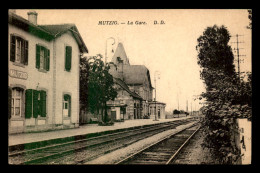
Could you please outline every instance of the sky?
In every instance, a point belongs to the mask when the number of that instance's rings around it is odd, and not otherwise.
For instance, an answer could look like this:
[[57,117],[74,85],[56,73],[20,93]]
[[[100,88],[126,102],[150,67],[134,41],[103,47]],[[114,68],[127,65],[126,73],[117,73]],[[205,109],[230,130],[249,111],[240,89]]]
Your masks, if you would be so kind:
[[[68,10],[34,9],[38,14],[37,22],[39,25],[50,24],[55,24],[74,23],[78,29],[89,51],[85,56],[93,56],[99,54],[104,56],[107,50],[108,60],[111,60],[112,52],[112,48],[115,52],[118,42],[122,42],[131,65],[145,65],[149,70],[153,87],[155,87],[155,71],[157,71],[156,86],[156,100],[166,103],[166,111],[172,111],[175,109],[185,110],[188,102],[188,110],[198,110],[202,105],[199,100],[193,100],[204,91],[205,87],[200,77],[200,68],[197,62],[197,57],[198,53],[196,50],[197,40],[206,28],[215,25],[220,26],[222,25],[226,26],[231,36],[235,36],[236,34],[243,35],[239,37],[239,42],[244,42],[239,44],[240,49],[239,54],[243,56],[244,61],[240,65],[240,71],[251,71],[252,30],[246,28],[249,24],[248,13],[246,9],[220,9],[216,10],[212,9],[207,10],[203,9],[194,9],[190,10],[186,9],[178,9],[120,10],[99,10],[97,9],[93,10],[89,9]],[[26,19],[28,19],[27,13],[29,9],[18,10],[17,8],[16,13]],[[99,21],[117,21],[118,25],[98,25]],[[164,24],[158,25],[154,25],[155,20],[159,22],[163,20]],[[231,47],[236,49],[236,44],[230,42]],[[231,42],[235,42],[237,37],[231,37]],[[137,22],[145,22],[145,25],[134,24]],[[115,44],[112,45],[113,41],[110,37],[115,38]],[[128,21],[133,23],[133,25],[127,25]],[[237,62],[234,62],[237,67]]]

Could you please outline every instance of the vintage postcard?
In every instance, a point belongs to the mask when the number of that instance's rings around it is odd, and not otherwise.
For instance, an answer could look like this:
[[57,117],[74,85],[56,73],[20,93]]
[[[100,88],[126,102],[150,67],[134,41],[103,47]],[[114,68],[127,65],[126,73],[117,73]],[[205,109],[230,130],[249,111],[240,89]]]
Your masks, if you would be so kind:
[[46,165],[119,164],[164,165],[168,164],[209,165],[251,165],[252,89],[252,9],[246,9],[8,9],[8,164],[13,165]]

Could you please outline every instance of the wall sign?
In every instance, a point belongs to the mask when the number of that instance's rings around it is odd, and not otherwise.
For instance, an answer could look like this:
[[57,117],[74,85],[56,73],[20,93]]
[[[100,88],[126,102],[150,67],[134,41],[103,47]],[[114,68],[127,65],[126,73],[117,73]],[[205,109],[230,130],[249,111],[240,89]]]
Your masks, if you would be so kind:
[[10,69],[9,72],[9,76],[16,78],[22,79],[26,80],[28,78],[28,74],[25,72],[20,71],[12,69]]

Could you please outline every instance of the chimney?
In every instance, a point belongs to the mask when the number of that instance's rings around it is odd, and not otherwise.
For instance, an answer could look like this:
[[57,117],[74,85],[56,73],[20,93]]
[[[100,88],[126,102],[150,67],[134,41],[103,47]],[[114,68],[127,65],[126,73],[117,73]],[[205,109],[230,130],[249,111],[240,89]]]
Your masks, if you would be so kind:
[[120,57],[117,57],[117,62],[118,60],[117,66],[118,64],[118,70],[119,78],[124,81],[123,72],[123,68],[124,64],[123,63],[123,59],[122,61]]
[[32,10],[27,13],[28,14],[28,18],[29,22],[34,23],[32,24],[37,25],[37,15],[39,14]]

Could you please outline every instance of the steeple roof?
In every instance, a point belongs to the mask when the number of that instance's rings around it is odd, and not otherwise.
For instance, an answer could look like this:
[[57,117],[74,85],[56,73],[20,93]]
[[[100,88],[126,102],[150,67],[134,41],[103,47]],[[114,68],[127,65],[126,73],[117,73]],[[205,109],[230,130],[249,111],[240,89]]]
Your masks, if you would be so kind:
[[126,54],[124,47],[122,43],[119,43],[113,56],[111,62],[115,63],[116,65],[118,62],[118,58],[119,56],[122,61],[123,59],[123,62],[126,66],[126,64],[129,65],[130,65],[129,60]]

